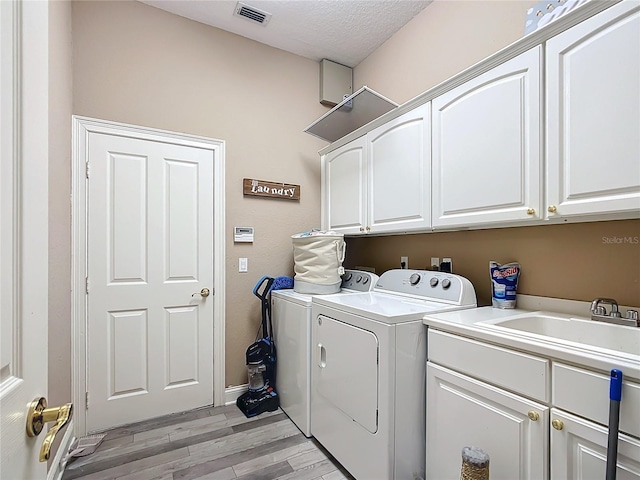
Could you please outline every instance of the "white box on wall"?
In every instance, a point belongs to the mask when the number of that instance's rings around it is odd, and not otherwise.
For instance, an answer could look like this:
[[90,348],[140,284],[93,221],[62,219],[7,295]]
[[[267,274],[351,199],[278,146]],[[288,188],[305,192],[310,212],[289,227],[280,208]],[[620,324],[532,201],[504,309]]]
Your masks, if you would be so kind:
[[353,93],[352,82],[352,68],[324,59],[320,63],[320,103],[329,106],[334,106],[343,101],[345,95],[350,95]]

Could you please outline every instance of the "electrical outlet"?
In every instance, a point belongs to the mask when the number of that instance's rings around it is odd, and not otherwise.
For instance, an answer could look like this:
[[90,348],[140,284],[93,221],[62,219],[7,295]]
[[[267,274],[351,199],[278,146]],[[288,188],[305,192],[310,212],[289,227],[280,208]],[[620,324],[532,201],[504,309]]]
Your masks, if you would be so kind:
[[452,259],[453,258],[443,257],[443,264],[448,264],[448,272],[452,273],[453,272]]
[[248,272],[248,258],[239,258],[239,271],[240,273],[244,273]]
[[401,268],[406,269],[408,269],[408,257],[406,256],[401,256],[401,261],[400,259]]
[[432,270],[438,270],[440,265],[440,262],[439,257],[431,257],[431,266]]

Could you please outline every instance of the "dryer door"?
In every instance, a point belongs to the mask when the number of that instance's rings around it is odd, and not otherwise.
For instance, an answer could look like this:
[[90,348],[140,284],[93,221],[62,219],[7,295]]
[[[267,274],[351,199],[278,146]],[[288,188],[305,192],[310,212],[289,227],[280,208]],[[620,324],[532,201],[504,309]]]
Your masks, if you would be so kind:
[[371,332],[325,316],[321,315],[317,319],[315,342],[316,354],[315,358],[317,377],[316,392],[324,397],[326,401],[340,410],[371,433],[376,433],[378,416],[378,352],[379,344],[376,335]]

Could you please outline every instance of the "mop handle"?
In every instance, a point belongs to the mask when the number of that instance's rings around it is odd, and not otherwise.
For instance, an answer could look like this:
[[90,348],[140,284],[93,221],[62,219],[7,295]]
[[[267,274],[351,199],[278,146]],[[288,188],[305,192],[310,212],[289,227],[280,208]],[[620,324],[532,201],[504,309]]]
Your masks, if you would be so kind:
[[610,373],[610,391],[609,430],[607,452],[606,480],[616,480],[616,475],[617,454],[618,446],[619,416],[622,387],[623,372],[617,369],[613,369]]

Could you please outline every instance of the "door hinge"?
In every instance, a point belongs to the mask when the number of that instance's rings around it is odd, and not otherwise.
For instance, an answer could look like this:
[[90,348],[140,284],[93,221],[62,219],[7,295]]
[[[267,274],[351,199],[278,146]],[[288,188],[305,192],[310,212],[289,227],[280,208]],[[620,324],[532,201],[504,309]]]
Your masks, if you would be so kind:
[[85,279],[85,286],[86,294],[89,294],[89,280],[87,276]]
[[86,177],[88,180],[90,172],[90,168],[89,161],[87,161],[86,164]]
[[88,409],[89,403],[89,392],[85,392],[85,409]]

